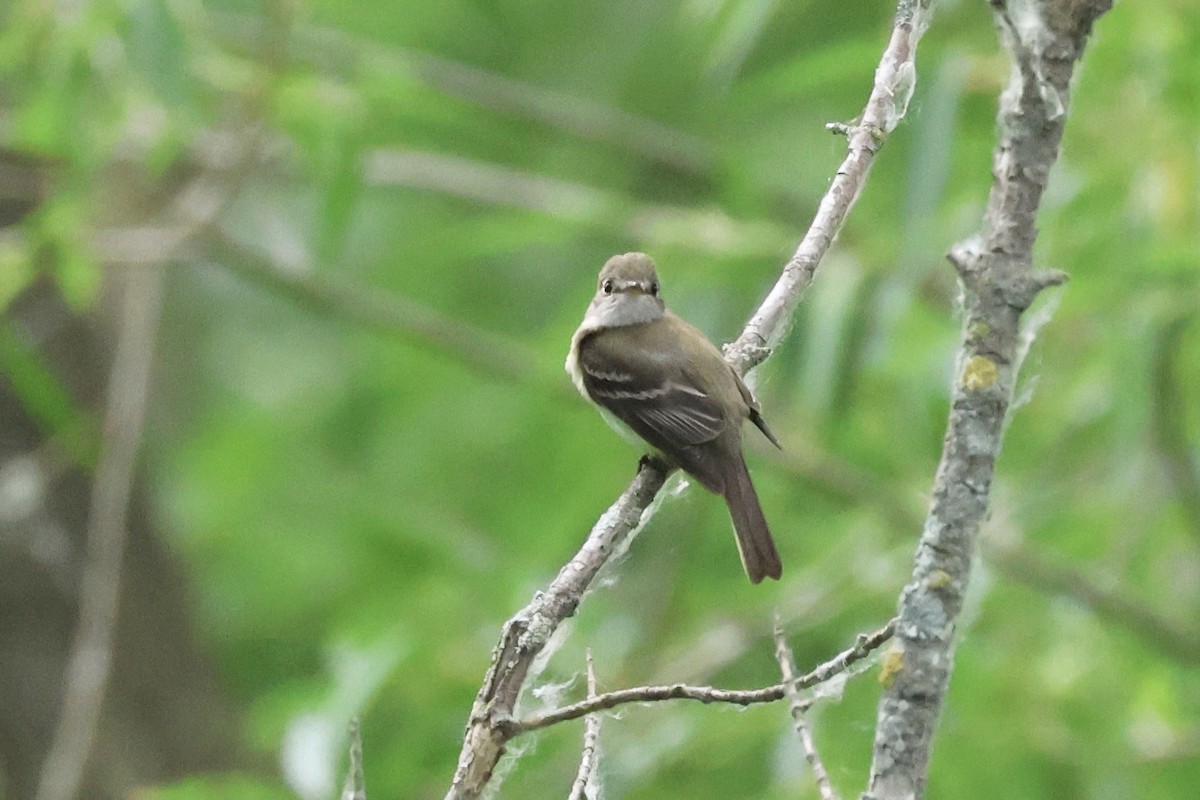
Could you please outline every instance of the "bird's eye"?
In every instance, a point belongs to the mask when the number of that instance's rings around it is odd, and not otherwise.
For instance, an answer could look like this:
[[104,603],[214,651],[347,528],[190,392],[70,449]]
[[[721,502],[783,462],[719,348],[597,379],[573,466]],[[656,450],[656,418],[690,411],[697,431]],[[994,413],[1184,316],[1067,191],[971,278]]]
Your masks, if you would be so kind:
[[651,284],[650,288],[650,292],[652,296],[656,297],[659,295],[660,287],[659,283],[656,281]]
[[613,288],[613,281],[610,279],[606,279],[602,284],[602,291],[607,295],[611,295]]

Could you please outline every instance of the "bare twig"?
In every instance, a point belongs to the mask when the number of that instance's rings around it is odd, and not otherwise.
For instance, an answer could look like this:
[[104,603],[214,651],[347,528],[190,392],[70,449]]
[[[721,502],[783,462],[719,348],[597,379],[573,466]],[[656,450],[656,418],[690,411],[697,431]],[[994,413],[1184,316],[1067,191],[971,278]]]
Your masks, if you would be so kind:
[[793,654],[787,642],[780,616],[776,612],[774,629],[775,655],[780,668],[795,729],[801,741],[802,749],[812,771],[814,780],[822,800],[840,800],[839,795],[834,791],[826,770],[817,750],[810,725],[806,716],[808,709],[812,706],[812,701],[801,696],[796,684],[796,667]]
[[125,285],[113,366],[108,388],[101,455],[97,465],[90,505],[79,600],[79,620],[66,668],[64,694],[55,733],[43,766],[36,800],[70,800],[78,795],[111,671],[124,548],[127,535],[127,514],[149,390],[160,303],[160,275],[154,271],[130,276]]
[[931,504],[917,550],[912,580],[902,593],[896,639],[887,656],[888,683],[880,702],[872,768],[865,798],[923,798],[930,746],[953,663],[956,624],[968,582],[977,536],[986,508],[1015,380],[1020,316],[1044,287],[1063,281],[1063,275],[1032,270],[1032,248],[1036,233],[1035,218],[1050,170],[1057,157],[1069,96],[1071,76],[1095,19],[1111,7],[1111,0],[1037,0],[1021,3],[1019,24],[1010,17],[1008,2],[992,0],[999,28],[1014,65],[1009,85],[1001,96],[1000,137],[994,160],[994,181],[980,235],[953,248],[950,257],[959,272],[963,288],[964,320],[949,422]]
[[361,723],[358,717],[353,717],[350,723],[348,732],[349,736],[349,762],[342,792],[342,800],[367,800],[364,765],[363,760],[363,746],[361,728]]
[[[630,703],[641,703],[680,699],[694,700],[705,704],[718,703],[746,706],[778,701],[786,696],[786,687],[782,683],[751,690],[733,690],[678,684],[639,687],[609,692],[548,712],[532,715],[521,720],[509,720],[501,726],[510,737]],[[858,636],[854,645],[794,681],[797,691],[819,685],[844,672],[879,648],[893,636],[895,624],[894,620],[878,630]]]
[[1144,643],[1165,655],[1187,665],[1200,665],[1200,630],[1190,630],[1164,617],[1156,610],[1127,596],[1116,588],[1102,586],[1095,579],[1051,559],[1028,544],[1003,545],[990,543],[984,548],[988,561],[1011,580],[1039,590],[1069,597],[1085,605],[1098,616],[1127,630]]
[[[597,759],[597,746],[601,725],[601,716],[597,713],[586,715],[584,737],[579,768],[569,796],[567,800],[584,800],[589,783],[593,782]],[[588,698],[596,697],[596,682],[591,648],[588,648],[586,656],[587,666],[587,680]]]
[[[483,684],[473,706],[454,778],[446,800],[465,800],[478,797],[487,784],[512,732],[508,725],[534,660],[562,621],[575,612],[592,580],[613,550],[623,544],[648,514],[667,474],[647,460],[632,483],[597,523],[581,549],[547,588],[505,625]],[[905,114],[915,81],[915,53],[929,7],[928,0],[900,0],[891,38],[877,69],[874,85],[860,122],[849,135],[848,153],[819,207],[812,224],[768,296],[750,320],[740,337],[726,348],[726,359],[741,374],[763,361],[786,333],[791,316],[821,259],[836,236],[867,179],[873,158],[887,135]]]
[[875,156],[890,133],[904,116],[916,82],[915,58],[917,45],[928,23],[930,0],[901,0],[898,5],[891,37],[875,72],[875,83],[859,122],[850,125],[838,124],[848,139],[848,152],[820,204],[813,222],[766,299],[748,323],[741,336],[726,348],[726,358],[744,374],[764,360],[787,332],[792,314],[812,280],[818,264],[840,231],[847,215],[865,185]]

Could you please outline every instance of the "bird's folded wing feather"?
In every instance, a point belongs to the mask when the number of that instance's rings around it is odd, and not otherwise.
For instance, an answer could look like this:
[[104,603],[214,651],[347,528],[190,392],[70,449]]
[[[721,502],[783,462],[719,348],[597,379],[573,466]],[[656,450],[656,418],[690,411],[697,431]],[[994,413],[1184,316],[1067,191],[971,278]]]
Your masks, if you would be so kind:
[[698,445],[715,439],[726,428],[727,420],[719,403],[688,381],[686,376],[662,363],[661,356],[652,363],[635,348],[612,348],[601,334],[581,343],[579,362],[585,388],[591,398],[614,414],[650,443],[662,449],[674,450],[681,447]]

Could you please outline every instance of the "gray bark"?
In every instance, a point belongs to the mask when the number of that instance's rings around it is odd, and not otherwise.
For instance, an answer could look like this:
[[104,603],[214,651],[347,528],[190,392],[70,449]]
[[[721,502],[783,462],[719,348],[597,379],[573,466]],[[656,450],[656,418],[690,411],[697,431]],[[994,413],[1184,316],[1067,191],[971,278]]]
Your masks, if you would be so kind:
[[980,234],[955,246],[949,255],[961,278],[964,319],[949,421],[928,515],[918,545],[912,579],[902,592],[895,640],[884,660],[884,692],[879,707],[873,763],[866,800],[924,797],[931,742],[952,670],[957,622],[969,580],[978,531],[984,518],[1017,372],[1020,316],[1044,287],[1063,282],[1065,275],[1032,269],[1037,211],[1052,167],[1057,158],[1068,106],[1071,80],[1094,21],[1111,7],[1111,0],[991,0],[1001,38],[1014,63],[1010,80],[1000,99],[998,144],[994,156],[994,179]]

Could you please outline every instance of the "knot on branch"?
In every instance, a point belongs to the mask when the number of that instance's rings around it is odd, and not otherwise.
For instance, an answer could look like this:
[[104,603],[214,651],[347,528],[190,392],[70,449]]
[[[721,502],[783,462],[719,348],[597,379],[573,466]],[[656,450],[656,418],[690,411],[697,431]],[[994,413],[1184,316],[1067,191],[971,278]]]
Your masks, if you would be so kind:
[[1065,284],[1069,277],[1065,272],[1056,269],[1034,270],[1027,269],[1020,272],[1009,280],[999,283],[997,287],[1001,293],[1006,304],[1020,312],[1027,309],[1045,288]]
[[977,235],[961,241],[953,245],[947,254],[947,258],[958,273],[960,278],[967,287],[973,290],[977,289],[977,276],[982,270],[982,263],[984,255],[981,237]]
[[969,290],[978,295],[996,293],[1004,304],[1020,312],[1025,311],[1045,288],[1065,284],[1069,277],[1065,272],[1055,269],[1031,269],[1021,257],[1003,253],[986,252],[982,238],[977,235],[953,245],[946,256],[954,267],[963,283]]
[[833,134],[842,136],[849,138],[855,126],[849,123],[837,122],[831,122],[826,124],[826,129]]
[[[890,122],[891,127],[869,124],[858,120],[850,123],[838,122],[827,122],[824,128],[835,135],[843,136],[850,140],[852,146],[869,149],[872,153],[877,152],[882,146],[894,124]],[[903,111],[893,112],[896,124],[903,117]],[[865,138],[860,139],[860,134]]]
[[488,727],[498,735],[504,741],[510,740],[521,733],[520,723],[509,710],[492,707],[488,711],[485,721]]

